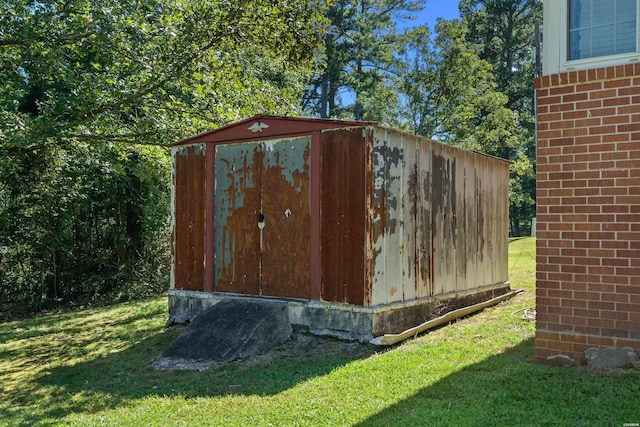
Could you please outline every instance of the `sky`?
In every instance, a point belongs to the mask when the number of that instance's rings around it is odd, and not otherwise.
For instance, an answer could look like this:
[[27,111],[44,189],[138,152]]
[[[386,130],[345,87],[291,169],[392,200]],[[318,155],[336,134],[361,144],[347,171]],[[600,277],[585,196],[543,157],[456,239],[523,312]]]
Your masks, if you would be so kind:
[[456,0],[426,0],[423,10],[416,14],[416,19],[405,23],[404,24],[408,26],[414,26],[422,24],[425,22],[428,23],[430,29],[433,30],[439,17],[446,19],[454,19],[459,18],[458,1]]

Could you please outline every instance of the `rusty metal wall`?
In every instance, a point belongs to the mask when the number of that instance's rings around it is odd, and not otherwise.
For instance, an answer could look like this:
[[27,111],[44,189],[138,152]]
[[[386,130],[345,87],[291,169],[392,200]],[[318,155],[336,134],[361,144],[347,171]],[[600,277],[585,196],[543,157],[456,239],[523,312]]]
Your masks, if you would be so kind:
[[204,144],[198,144],[176,147],[172,149],[173,162],[172,221],[172,263],[171,288],[176,289],[191,290],[204,291],[205,234],[205,194],[206,149]]
[[215,217],[214,221],[215,249],[215,291],[262,295],[307,298],[309,294],[310,185],[310,136],[301,138],[217,145],[215,167]]
[[507,282],[508,200],[508,162],[383,128],[374,128],[373,138],[368,141],[367,180],[370,184],[367,193],[368,220],[366,242],[366,253],[368,258],[367,279],[370,291],[365,298],[367,304],[373,305],[386,304],[431,296],[469,291],[477,287]]
[[372,284],[368,300],[369,304],[376,305],[399,301],[410,300],[427,293],[423,287],[430,282],[419,284],[416,279],[418,271],[417,240],[424,236],[416,236],[419,200],[417,196],[418,188],[418,164],[419,154],[416,140],[398,132],[390,132],[383,129],[376,129],[372,137],[368,141],[368,180],[371,184],[367,195],[368,217],[367,253],[369,265],[367,275]]
[[367,252],[370,259],[370,268],[368,275],[372,283],[369,301],[371,305],[385,304],[430,296],[432,283],[431,247],[420,242],[431,242],[430,196],[431,192],[431,159],[430,146],[419,143],[418,139],[402,133],[377,128],[368,143],[369,151],[369,172],[372,185],[371,190],[368,194],[369,222],[369,232],[367,238]]
[[324,132],[321,136],[321,239],[321,299],[325,301],[363,305],[365,290],[364,274],[365,258],[364,248],[366,207],[365,202],[365,147],[362,127],[349,130],[340,130]]

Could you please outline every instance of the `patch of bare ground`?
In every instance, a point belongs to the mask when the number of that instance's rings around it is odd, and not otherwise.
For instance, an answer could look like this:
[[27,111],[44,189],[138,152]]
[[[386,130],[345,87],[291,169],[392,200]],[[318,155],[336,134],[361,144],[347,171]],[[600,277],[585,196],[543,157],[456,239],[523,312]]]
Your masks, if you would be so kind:
[[243,365],[247,367],[268,365],[276,361],[280,362],[287,361],[302,361],[320,358],[343,357],[350,359],[366,358],[375,352],[375,347],[369,344],[356,341],[347,341],[332,337],[315,335],[304,331],[294,330],[290,338],[284,343],[275,347],[269,351],[244,359],[226,363],[220,363],[204,360],[191,360],[175,358],[159,358],[153,361],[152,367],[157,370],[193,370],[200,371],[208,369],[224,368],[230,365],[236,366]]

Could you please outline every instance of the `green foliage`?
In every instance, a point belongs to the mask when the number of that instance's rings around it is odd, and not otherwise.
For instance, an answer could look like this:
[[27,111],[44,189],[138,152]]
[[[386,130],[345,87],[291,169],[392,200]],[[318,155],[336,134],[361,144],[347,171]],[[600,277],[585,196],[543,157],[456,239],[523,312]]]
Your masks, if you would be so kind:
[[462,21],[441,21],[436,26],[437,36],[432,43],[428,29],[422,27],[413,30],[414,41],[408,46],[407,61],[410,65],[406,70],[400,90],[405,96],[404,114],[413,132],[429,138],[433,137],[452,144],[502,157],[504,150],[516,145],[515,122],[512,112],[506,106],[506,97],[496,90],[491,65],[479,58],[476,47],[466,41],[467,29]]
[[510,167],[510,220],[512,224],[522,225],[526,229],[531,230],[531,220],[535,215],[536,209],[535,202],[536,178],[531,158],[520,151],[516,160],[514,160]]
[[492,64],[494,68],[495,78],[498,87],[509,99],[507,106],[514,111],[520,111],[524,109],[531,111],[533,103],[533,66],[534,47],[533,43],[535,19],[542,19],[542,2],[535,0],[461,0],[459,8],[462,16],[469,29],[468,39],[481,47],[480,57]]
[[33,308],[90,298],[125,298],[164,290],[168,284],[170,164],[165,144],[256,113],[294,114],[314,65],[323,24],[319,3],[306,1],[148,0],[119,1],[57,0],[32,1],[4,0],[0,17],[0,268],[0,303],[20,303]]
[[363,1],[342,0],[331,3],[326,15],[332,26],[325,36],[325,54],[322,71],[315,74],[303,101],[303,108],[318,116],[371,120],[455,145],[500,157],[519,164],[512,169],[510,215],[512,236],[527,233],[535,210],[535,120],[533,108],[533,54],[534,22],[542,14],[541,3],[536,0],[462,0],[459,5],[462,20],[438,21],[435,39],[426,25],[419,25],[399,32],[396,26],[397,18],[407,19],[426,2],[416,1]]
[[394,124],[398,122],[396,106],[400,103],[395,88],[395,81],[403,64],[399,61],[398,54],[407,42],[407,34],[397,31],[397,19],[413,19],[411,12],[422,10],[421,1],[399,0],[337,0],[331,3],[325,15],[331,26],[324,38],[324,56],[321,70],[313,75],[309,88],[303,100],[303,108],[312,113],[321,117],[355,118],[357,120],[368,120],[377,121],[387,124]]
[[510,208],[511,234],[517,236],[529,231],[532,218],[535,214],[535,130],[534,91],[533,83],[534,73],[534,35],[536,19],[542,20],[542,2],[535,0],[461,0],[460,10],[463,20],[469,29],[467,39],[480,47],[479,57],[492,65],[494,79],[497,89],[507,97],[506,107],[512,110],[515,114],[517,132],[513,133],[519,142],[506,150],[504,156],[519,165],[512,167]]
[[512,111],[508,95],[499,87],[493,65],[481,57],[482,45],[471,43],[466,21],[440,21],[436,27],[437,35],[432,45],[427,29],[418,29],[413,33],[418,36],[409,47],[410,63],[399,90],[405,95],[404,116],[414,133],[428,137],[433,137],[451,144],[501,157],[512,161],[510,177],[510,218],[513,235],[519,235],[531,225],[531,219],[535,214],[535,176],[534,169],[535,155],[533,134],[529,132],[530,122],[523,118],[532,117],[527,111]]
[[[0,17],[0,53],[2,80],[10,83],[0,87],[0,98],[15,100],[5,104],[5,114],[12,124],[3,136],[0,143],[30,148],[54,141],[120,141],[142,143],[162,143],[244,116],[257,109],[282,111],[281,100],[293,91],[289,83],[292,76],[303,72],[314,56],[320,28],[313,3],[297,1],[276,5],[270,1],[133,1],[125,3],[113,0],[98,2],[80,0],[33,2],[11,0],[4,2],[11,12]],[[273,60],[269,75],[264,76],[266,59]],[[284,88],[284,94],[273,96]]]
[[165,150],[159,147],[127,146],[117,143],[94,145],[76,143],[63,146],[51,145],[35,151],[22,152],[8,156],[0,165],[1,196],[0,221],[3,230],[0,239],[0,301],[21,302],[32,309],[83,299],[102,300],[105,295],[118,299],[151,294],[166,289],[168,273],[168,217],[170,168]]

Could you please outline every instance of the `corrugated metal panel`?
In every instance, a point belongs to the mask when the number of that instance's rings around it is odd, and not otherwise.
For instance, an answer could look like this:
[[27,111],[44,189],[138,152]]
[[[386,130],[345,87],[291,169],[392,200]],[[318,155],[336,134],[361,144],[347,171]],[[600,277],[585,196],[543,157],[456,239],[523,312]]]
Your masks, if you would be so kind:
[[416,193],[416,232],[417,274],[416,276],[417,286],[416,298],[422,298],[433,296],[433,262],[434,260],[432,234],[432,216],[431,197],[433,181],[432,172],[432,144],[422,142],[417,144],[418,153],[417,158],[418,189]]
[[406,205],[405,161],[407,154],[405,150],[403,133],[385,133],[385,137],[380,145],[375,144],[382,151],[382,156],[378,155],[377,159],[384,158],[385,181],[383,186],[386,208],[386,223],[389,231],[384,234],[384,277],[386,292],[385,303],[402,301],[404,292],[403,278],[405,274],[406,267],[405,263],[406,259],[407,242],[405,240],[405,225],[404,221]]
[[172,152],[173,160],[173,180],[174,190],[172,194],[173,216],[172,239],[172,253],[173,257],[172,272],[172,288],[177,289],[203,291],[204,286],[205,234],[205,209],[206,187],[205,176],[206,152],[204,144],[199,144],[174,148]]
[[258,227],[258,218],[261,208],[261,185],[263,152],[259,143],[244,143],[246,144],[216,145],[215,216],[214,225],[215,245],[215,291],[244,293],[256,295],[260,294],[260,235]]
[[499,218],[499,227],[497,231],[501,244],[501,250],[498,255],[498,273],[497,282],[506,282],[509,280],[508,275],[508,260],[509,242],[508,238],[509,222],[509,213],[510,201],[508,195],[510,194],[509,190],[509,165],[495,163],[495,167],[498,171],[494,176],[497,194],[497,198],[500,202],[500,208],[498,212]]
[[365,183],[364,156],[365,148],[362,128],[347,130],[339,130],[323,133],[321,137],[322,170],[321,177],[321,244],[322,248],[321,279],[321,299],[325,301],[363,305],[365,297],[365,256],[363,247],[365,231]]
[[431,219],[425,215],[429,208],[429,204],[430,184],[429,168],[431,159],[427,159],[424,169],[420,169],[419,164],[423,163],[423,150],[417,139],[402,133],[376,128],[373,141],[369,145],[369,174],[373,183],[368,197],[369,217],[369,233],[367,243],[367,249],[372,267],[371,272],[372,280],[375,284],[370,303],[374,305],[410,300],[428,295],[430,290],[431,252],[430,237]]
[[455,256],[455,287],[456,291],[467,289],[468,285],[467,280],[467,258],[472,251],[467,246],[466,214],[467,208],[472,209],[472,205],[467,203],[466,190],[468,174],[473,172],[469,163],[471,157],[475,156],[474,154],[466,151],[460,151],[456,154],[457,172],[452,178],[456,182],[454,187],[456,191],[454,195],[455,201],[453,216],[454,216],[456,226],[453,230],[453,237]]
[[493,161],[493,171],[491,184],[494,189],[496,204],[495,216],[496,216],[495,228],[496,249],[494,266],[495,270],[494,283],[498,283],[508,281],[508,240],[509,218],[509,198],[504,196],[509,194],[509,166]]
[[371,148],[372,163],[373,191],[370,195],[372,209],[370,216],[372,221],[371,250],[375,286],[373,290],[371,304],[376,305],[402,300],[403,292],[403,257],[405,249],[403,238],[403,170],[404,148],[402,144],[402,135],[397,133],[389,133],[383,129],[374,132],[374,139]]
[[310,136],[291,140],[270,141],[263,143],[264,151],[262,186],[262,211],[265,217],[265,225],[263,231],[262,269],[262,295],[309,298],[310,270]]
[[479,166],[478,174],[480,178],[479,180],[477,214],[478,224],[479,245],[478,249],[479,253],[478,268],[480,272],[477,279],[485,283],[492,283],[492,267],[491,263],[493,262],[491,242],[491,214],[492,210],[490,204],[492,201],[490,183],[489,177],[490,175],[488,167]]
[[371,305],[385,304],[436,295],[451,294],[506,281],[506,241],[508,178],[508,164],[497,159],[387,129],[375,128],[374,139],[369,146],[368,175],[372,183],[367,194],[367,205],[369,210],[366,248],[371,266],[368,270],[372,281]]
[[477,271],[478,253],[477,249],[478,243],[478,209],[477,205],[478,201],[478,196],[477,192],[478,184],[478,156],[474,155],[467,156],[466,168],[467,172],[466,177],[464,194],[466,203],[464,220],[465,222],[465,229],[464,242],[465,246],[466,278],[464,289],[470,289],[477,286],[477,280],[478,276]]
[[[373,136],[373,140],[368,142],[367,146],[368,150],[367,155],[369,159],[367,166],[369,167],[367,180],[372,184],[367,194],[367,205],[369,209],[368,219],[367,254],[368,261],[371,266],[372,285],[370,300],[371,305],[385,304],[388,299],[387,277],[388,235],[391,231],[395,232],[396,223],[389,224],[390,216],[390,209],[388,195],[390,186],[389,168],[386,163],[393,161],[393,153],[388,153],[390,149],[386,140],[386,132],[380,129],[376,129]],[[396,151],[396,165],[399,157],[399,152]]]
[[487,165],[483,168],[485,173],[485,200],[493,204],[488,205],[486,202],[484,205],[485,210],[484,214],[485,226],[485,237],[488,259],[486,275],[484,279],[485,283],[492,284],[496,282],[495,275],[495,264],[497,260],[495,254],[496,244],[496,231],[497,207],[496,190],[492,184],[493,183],[492,174],[492,169],[490,165]]
[[417,139],[408,137],[403,137],[404,157],[402,164],[402,215],[403,247],[402,270],[402,294],[399,299],[405,301],[415,299],[418,292],[419,283],[417,279],[417,254],[418,250],[416,237],[418,228],[417,229],[418,183],[418,165],[417,148],[418,144]]
[[457,223],[454,213],[456,200],[455,176],[457,167],[457,162],[451,147],[439,144],[434,144],[432,158],[433,171],[432,204],[432,221],[433,227],[432,234],[433,242],[434,270],[433,274],[434,294],[443,294],[455,291],[456,284],[455,273],[455,255],[454,240]]

